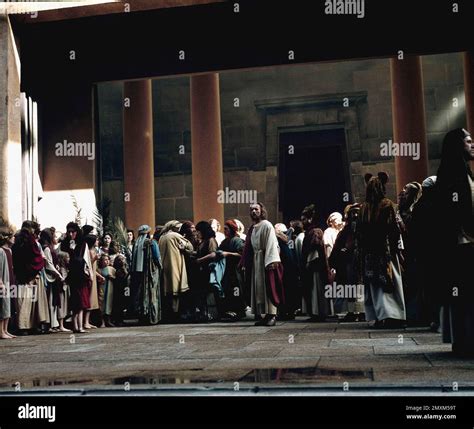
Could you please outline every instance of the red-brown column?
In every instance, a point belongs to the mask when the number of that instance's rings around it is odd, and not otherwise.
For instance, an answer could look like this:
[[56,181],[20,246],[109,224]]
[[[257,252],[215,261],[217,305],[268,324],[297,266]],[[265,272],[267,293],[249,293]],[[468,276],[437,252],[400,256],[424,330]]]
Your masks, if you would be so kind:
[[190,84],[191,100],[191,124],[192,158],[193,204],[194,222],[216,218],[223,226],[224,216],[224,205],[218,202],[218,191],[223,189],[223,170],[222,161],[221,128],[219,83],[219,75],[215,73],[191,76]]
[[420,143],[420,157],[418,161],[408,156],[395,156],[395,162],[397,193],[410,181],[417,181],[421,183],[428,175],[428,152],[427,147],[425,113],[421,58],[417,56],[406,56],[403,60],[395,59],[390,59],[391,73],[393,130],[393,143]]
[[127,227],[136,231],[141,224],[148,224],[153,230],[155,225],[155,203],[154,180],[152,96],[152,80],[128,81],[124,83],[123,132],[124,174],[124,189],[125,223]]
[[[464,81],[465,103],[466,116],[467,130],[472,134],[474,134],[474,56],[472,52],[466,52],[463,54],[464,72]],[[474,169],[474,161],[471,161],[471,168]]]

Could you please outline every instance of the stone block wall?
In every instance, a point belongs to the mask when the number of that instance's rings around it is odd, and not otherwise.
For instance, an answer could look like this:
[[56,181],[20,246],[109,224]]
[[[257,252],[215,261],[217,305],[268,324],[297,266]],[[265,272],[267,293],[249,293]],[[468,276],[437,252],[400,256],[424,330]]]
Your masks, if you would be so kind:
[[[278,134],[280,130],[291,127],[341,126],[345,128],[347,152],[352,193],[356,200],[362,200],[365,194],[364,173],[389,172],[388,197],[396,199],[394,159],[380,156],[380,144],[393,138],[389,59],[371,59],[358,61],[296,65],[240,71],[228,71],[220,73],[221,108],[224,178],[224,188],[257,190],[258,199],[267,205],[270,220],[276,222],[282,218],[278,210]],[[154,136],[156,219],[159,225],[172,218],[185,219],[192,218],[191,147],[189,77],[156,79],[153,84]],[[449,129],[465,126],[465,112],[461,53],[422,57],[430,174],[435,174],[438,167],[442,138]],[[120,156],[122,150],[121,97],[121,85],[115,83],[100,85],[100,140],[103,147],[103,194],[114,198],[114,208],[119,215],[123,214],[123,201],[116,201],[123,175]],[[225,204],[225,217],[237,217],[248,223],[248,204]],[[258,108],[266,103],[275,104],[279,99],[283,103],[297,103],[292,107],[279,109]],[[359,102],[342,109],[342,100],[347,95],[350,100],[357,95]],[[308,104],[308,96],[313,100]]]

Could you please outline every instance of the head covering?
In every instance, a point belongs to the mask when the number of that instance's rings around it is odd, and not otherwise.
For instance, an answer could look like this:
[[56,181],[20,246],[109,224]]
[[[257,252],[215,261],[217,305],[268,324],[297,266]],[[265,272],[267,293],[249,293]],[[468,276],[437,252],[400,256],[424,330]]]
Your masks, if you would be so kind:
[[341,213],[337,212],[334,212],[330,214],[327,220],[327,225],[330,226],[332,222],[338,219],[341,221],[342,221],[342,217]]
[[245,232],[245,228],[242,222],[238,219],[234,219],[234,221],[236,224],[238,228],[238,233],[241,234]]
[[279,223],[275,224],[275,230],[279,231],[283,233],[285,233],[287,232],[287,228],[285,224],[281,223]]
[[430,188],[434,186],[436,184],[437,176],[430,176],[423,180],[422,185],[423,188]]
[[179,221],[175,220],[171,220],[165,224],[161,232],[161,235],[163,235],[169,232],[170,231],[178,232],[181,226],[181,224]]
[[138,234],[141,235],[149,233],[151,230],[150,226],[149,226],[145,224],[143,225],[141,225],[138,229]]

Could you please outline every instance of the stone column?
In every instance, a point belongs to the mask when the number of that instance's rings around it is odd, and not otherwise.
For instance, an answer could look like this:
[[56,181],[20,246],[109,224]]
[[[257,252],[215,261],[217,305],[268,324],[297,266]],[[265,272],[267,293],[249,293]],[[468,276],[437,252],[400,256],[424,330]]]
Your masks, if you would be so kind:
[[224,204],[218,201],[218,191],[223,189],[222,141],[221,136],[221,127],[219,81],[219,75],[215,73],[209,73],[190,77],[191,109],[192,170],[193,194],[193,213],[195,222],[216,218],[223,226],[224,218]]
[[20,91],[20,62],[18,52],[10,22],[8,17],[0,15],[0,98],[1,102],[0,109],[0,217],[19,228],[22,222],[22,186],[21,147],[21,114]]
[[393,125],[393,143],[419,143],[420,157],[416,160],[409,156],[395,156],[395,162],[397,193],[410,181],[417,181],[421,183],[428,175],[428,158],[423,85],[421,61],[420,56],[407,56],[402,60],[394,58],[390,59],[391,72],[392,105]]
[[[464,85],[465,99],[466,121],[467,130],[474,135],[474,57],[473,52],[469,51],[463,53]],[[474,161],[471,161],[471,169],[474,169]]]
[[124,174],[124,191],[125,223],[127,227],[136,231],[141,224],[148,224],[154,231],[155,223],[154,161],[153,154],[153,126],[152,103],[152,80],[145,80],[124,82],[123,132]]

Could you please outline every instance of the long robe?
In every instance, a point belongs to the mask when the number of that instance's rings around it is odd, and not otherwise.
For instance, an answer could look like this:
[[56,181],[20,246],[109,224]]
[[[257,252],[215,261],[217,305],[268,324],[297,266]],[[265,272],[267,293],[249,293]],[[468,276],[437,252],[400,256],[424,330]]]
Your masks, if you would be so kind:
[[[229,256],[226,260],[225,272],[222,281],[224,292],[223,312],[230,311],[240,314],[245,314],[245,309],[246,307],[244,299],[243,283],[238,266],[239,261],[240,259],[234,256]],[[229,239],[225,239],[219,246],[219,250],[229,252],[242,254],[244,246],[244,242],[239,236],[235,236]]]
[[89,254],[89,259],[86,259],[86,263],[87,263],[91,276],[90,303],[88,310],[96,310],[100,308],[99,306],[98,289],[97,281],[98,255],[95,249],[90,249]]
[[362,273],[364,281],[365,305],[366,318],[368,321],[389,319],[406,320],[406,314],[403,287],[400,264],[397,249],[402,248],[401,244],[403,243],[396,219],[395,205],[388,199],[383,199],[373,210],[366,202],[362,205],[358,223],[358,240],[360,248],[361,264]]
[[101,275],[105,278],[105,282],[99,286],[99,304],[102,314],[110,316],[113,311],[113,303],[114,289],[113,282],[115,278],[115,270],[112,266],[107,266],[99,270]]
[[273,263],[277,263],[281,262],[276,234],[273,225],[267,220],[263,220],[254,225],[251,237],[251,243],[253,250],[253,260],[251,280],[252,299],[251,301],[253,314],[260,315],[265,314],[277,315],[277,307],[271,301],[268,295],[266,284],[266,267]]
[[322,230],[313,226],[309,226],[305,234],[302,246],[302,273],[303,293],[304,297],[302,311],[311,316],[316,316],[323,320],[326,318],[330,311],[330,303],[324,294],[326,285],[328,281],[327,276],[327,261],[323,243],[323,234]]
[[58,290],[61,285],[60,279],[61,275],[54,265],[53,253],[49,247],[45,247],[43,250],[45,257],[45,274],[47,282],[48,288],[47,290],[48,294],[48,301],[50,314],[50,318],[51,328],[55,328],[59,326],[58,317],[59,294],[59,290]]
[[11,318],[10,293],[10,284],[8,264],[7,256],[5,251],[0,247],[0,320]]
[[187,250],[192,251],[193,247],[191,243],[179,234],[173,231],[170,231],[160,237],[159,242],[159,247],[163,269],[163,280],[164,296],[173,296],[173,311],[178,313],[179,305],[179,296],[184,292],[189,290],[187,274],[184,256],[179,246],[184,246]]
[[133,290],[134,300],[134,309],[142,323],[157,324],[161,319],[161,290],[160,292],[161,268],[160,254],[156,241],[143,235],[135,242],[132,260],[131,272],[131,285]]

